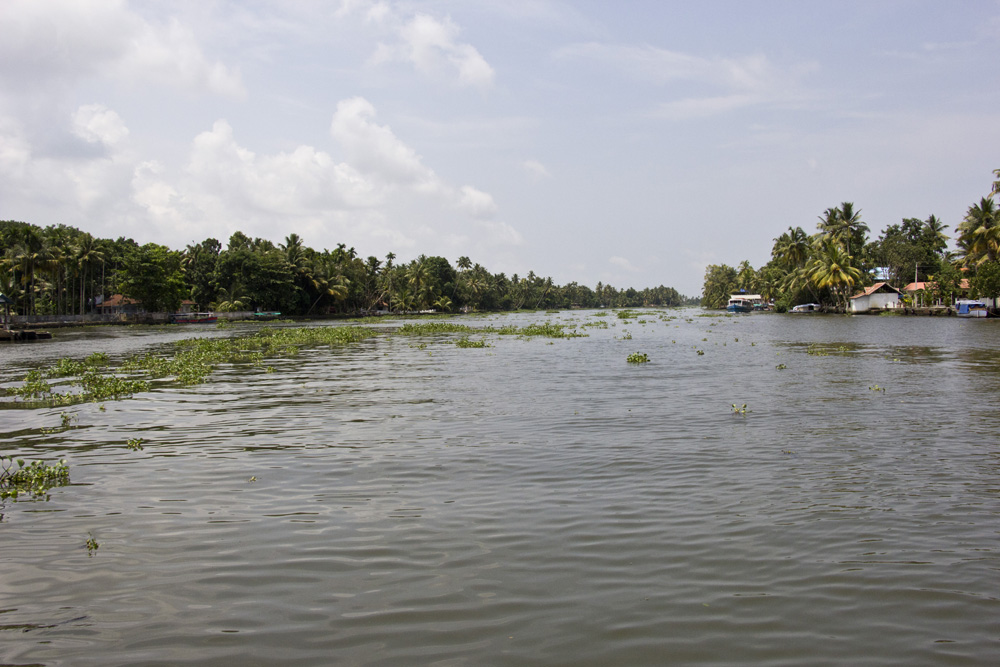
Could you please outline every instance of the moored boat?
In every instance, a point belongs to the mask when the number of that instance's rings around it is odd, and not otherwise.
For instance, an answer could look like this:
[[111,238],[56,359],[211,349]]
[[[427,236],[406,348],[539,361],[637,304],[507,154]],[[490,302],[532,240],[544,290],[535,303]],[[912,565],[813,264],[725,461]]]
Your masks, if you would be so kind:
[[191,313],[178,313],[171,315],[170,321],[173,323],[182,324],[205,323],[215,323],[217,320],[217,315],[213,312],[193,312]]
[[802,304],[794,306],[789,312],[792,313],[809,313],[820,312],[821,304],[811,303],[806,304]]
[[744,299],[735,298],[729,300],[727,307],[727,312],[738,313],[748,313],[753,311],[753,303]]
[[984,318],[988,316],[988,310],[985,302],[979,300],[967,299],[964,299],[955,301],[956,313],[959,317],[976,318]]

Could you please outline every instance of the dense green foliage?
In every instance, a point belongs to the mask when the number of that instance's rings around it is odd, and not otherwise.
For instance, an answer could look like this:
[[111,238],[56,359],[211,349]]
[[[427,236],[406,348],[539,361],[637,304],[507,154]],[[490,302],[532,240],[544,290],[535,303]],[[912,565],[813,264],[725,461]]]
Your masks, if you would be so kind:
[[343,244],[321,252],[307,247],[296,233],[289,234],[281,244],[235,232],[225,246],[213,237],[179,251],[152,243],[141,246],[131,239],[98,239],[77,229],[61,225],[42,228],[24,222],[0,221],[0,292],[14,300],[17,315],[88,313],[115,293],[137,302],[145,312],[174,312],[188,299],[196,310],[237,311],[277,311],[289,315],[351,314],[380,310],[399,312],[426,311],[547,309],[577,307],[676,306],[694,302],[668,287],[620,290],[599,282],[594,290],[573,282],[561,287],[531,271],[526,276],[494,274],[463,256],[454,267],[445,257],[422,255],[405,264],[395,264],[396,255],[388,252],[384,261],[370,255],[366,260]]
[[990,195],[971,207],[957,227],[957,253],[948,252],[946,226],[933,214],[925,220],[905,218],[898,224],[888,225],[877,240],[868,239],[869,228],[851,201],[826,210],[819,220],[816,233],[810,236],[800,227],[791,227],[774,240],[770,262],[755,270],[746,260],[736,268],[723,264],[706,267],[701,305],[712,308],[725,307],[730,295],[742,291],[762,295],[765,299],[774,300],[779,311],[799,303],[816,302],[834,310],[846,310],[851,296],[880,279],[901,290],[912,281],[929,283],[923,301],[949,304],[962,295],[992,298],[1000,296],[1000,211],[992,198],[999,190],[997,181]]

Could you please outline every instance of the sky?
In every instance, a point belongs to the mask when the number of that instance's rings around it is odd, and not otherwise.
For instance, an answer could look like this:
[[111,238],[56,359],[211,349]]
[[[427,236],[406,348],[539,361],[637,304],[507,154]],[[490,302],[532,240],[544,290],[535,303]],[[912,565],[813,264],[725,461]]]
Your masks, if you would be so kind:
[[1000,156],[1000,1],[876,0],[806,3],[797,0],[564,2],[556,0],[341,0],[1,0],[0,22],[0,219],[71,225],[98,236],[159,243],[179,250],[210,237],[226,242],[234,231],[280,243],[292,232],[318,251],[345,243],[363,257],[395,254],[399,264],[423,254],[470,258],[495,273],[549,275],[555,282],[642,288],[667,285],[691,297],[700,293],[707,264],[767,263],[774,238],[793,225],[813,234],[822,211],[851,200],[876,237],[888,224],[935,214],[953,230],[970,206],[989,193]]

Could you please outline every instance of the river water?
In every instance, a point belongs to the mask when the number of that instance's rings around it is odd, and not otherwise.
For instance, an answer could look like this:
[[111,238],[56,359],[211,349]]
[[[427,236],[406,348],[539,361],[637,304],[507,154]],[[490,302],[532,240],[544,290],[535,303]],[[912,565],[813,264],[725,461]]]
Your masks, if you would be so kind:
[[[0,527],[0,663],[12,665],[989,665],[1000,655],[1000,321],[939,318],[752,314],[732,316],[689,309],[648,311],[626,321],[609,312],[582,311],[455,318],[473,327],[546,321],[586,327],[587,338],[557,339],[486,335],[487,349],[458,348],[455,335],[380,336],[347,347],[312,349],[261,367],[227,366],[197,387],[165,386],[130,399],[60,408],[0,410],[0,451],[32,458],[67,458],[72,484],[52,490],[49,502],[5,502]],[[34,365],[105,350],[114,358],[164,349],[180,336],[239,334],[239,329],[165,327],[58,332],[55,341],[0,347],[0,380],[8,383]],[[74,416],[73,429],[49,434],[64,412]],[[648,364],[626,363],[632,352],[647,353]],[[143,438],[143,451],[126,449],[129,438]],[[88,536],[101,545],[89,554]]]

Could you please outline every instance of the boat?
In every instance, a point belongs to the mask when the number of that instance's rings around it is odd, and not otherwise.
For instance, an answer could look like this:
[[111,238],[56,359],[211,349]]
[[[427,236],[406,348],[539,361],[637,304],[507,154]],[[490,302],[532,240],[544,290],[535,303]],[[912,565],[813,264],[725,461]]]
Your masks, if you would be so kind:
[[955,302],[956,313],[959,317],[976,318],[984,318],[988,316],[988,311],[985,302],[979,300],[967,299],[962,299]]
[[207,323],[215,323],[217,320],[217,315],[213,312],[192,312],[190,313],[176,313],[171,315],[170,319],[171,323],[184,324]]
[[759,306],[765,303],[762,296],[758,294],[749,294],[742,292],[730,295],[727,307],[727,312],[742,313],[749,313],[756,309],[760,310]]
[[820,304],[814,303],[810,303],[806,304],[802,304],[794,306],[789,312],[792,313],[809,313],[820,312],[821,307]]
[[728,303],[727,307],[727,311],[733,313],[751,313],[754,307],[752,302],[746,299],[740,298],[731,298]]

